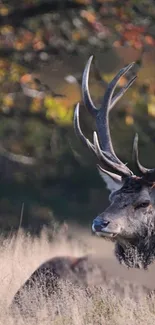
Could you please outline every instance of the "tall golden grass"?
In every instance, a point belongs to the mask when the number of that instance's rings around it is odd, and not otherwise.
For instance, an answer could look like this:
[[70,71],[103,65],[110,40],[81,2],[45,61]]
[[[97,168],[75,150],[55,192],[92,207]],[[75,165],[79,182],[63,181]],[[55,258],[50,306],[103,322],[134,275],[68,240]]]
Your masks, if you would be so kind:
[[35,309],[35,303],[38,302],[34,291],[31,297],[26,293],[25,297],[29,302],[29,307],[26,311],[24,317],[18,312],[14,315],[10,312],[9,306],[15,293],[24,282],[39,265],[46,260],[55,256],[69,255],[74,256],[80,256],[87,253],[97,254],[102,257],[105,268],[112,276],[120,276],[128,280],[147,285],[153,288],[155,287],[154,266],[151,267],[149,271],[129,270],[118,264],[114,257],[113,250],[113,244],[102,239],[95,238],[80,229],[74,228],[72,232],[72,239],[68,239],[65,235],[58,234],[51,243],[48,239],[48,232],[44,229],[40,236],[35,238],[25,234],[20,230],[17,237],[14,235],[4,239],[2,234],[0,240],[0,325],[25,324],[50,325],[109,325],[148,324],[152,325],[155,321],[155,300],[153,297],[149,299],[143,296],[136,302],[127,296],[123,299],[107,288],[102,285],[95,289],[91,290],[91,294],[87,295],[85,291],[81,288],[75,288],[70,284],[62,284],[61,294],[54,296],[47,301],[41,296],[39,309]]

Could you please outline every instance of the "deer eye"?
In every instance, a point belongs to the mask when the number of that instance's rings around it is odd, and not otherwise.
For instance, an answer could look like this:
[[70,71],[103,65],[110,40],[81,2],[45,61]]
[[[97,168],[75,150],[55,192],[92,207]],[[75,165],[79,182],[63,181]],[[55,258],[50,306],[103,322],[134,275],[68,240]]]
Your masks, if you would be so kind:
[[135,206],[135,210],[142,208],[145,208],[149,206],[150,202],[149,200],[144,202],[139,203]]

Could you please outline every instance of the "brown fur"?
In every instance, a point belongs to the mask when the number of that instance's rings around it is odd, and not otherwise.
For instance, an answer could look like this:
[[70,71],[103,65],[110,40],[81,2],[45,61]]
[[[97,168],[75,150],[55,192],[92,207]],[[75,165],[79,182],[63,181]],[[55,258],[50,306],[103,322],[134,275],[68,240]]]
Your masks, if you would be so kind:
[[129,282],[119,278],[113,278],[105,271],[104,267],[103,262],[97,258],[88,255],[79,258],[67,257],[56,257],[49,260],[42,264],[39,268],[34,271],[30,277],[17,292],[14,297],[12,303],[11,308],[13,309],[17,307],[22,312],[27,309],[25,301],[23,298],[28,291],[30,294],[32,289],[36,296],[36,298],[39,307],[39,298],[43,295],[47,299],[52,295],[56,294],[61,293],[61,283],[69,285],[69,283],[77,287],[80,287],[87,291],[87,294],[91,294],[91,288],[95,286],[98,288],[102,286],[111,290],[116,294],[120,294],[123,298],[127,292],[129,296],[135,299],[138,299],[139,295],[143,292],[148,295],[150,292],[150,290],[144,286],[140,286],[139,284],[129,283]]

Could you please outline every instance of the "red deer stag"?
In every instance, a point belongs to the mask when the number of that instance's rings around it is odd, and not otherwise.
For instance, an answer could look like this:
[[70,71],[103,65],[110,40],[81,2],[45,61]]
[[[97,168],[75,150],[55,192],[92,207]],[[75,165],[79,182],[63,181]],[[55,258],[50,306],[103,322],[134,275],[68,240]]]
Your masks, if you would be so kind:
[[[104,96],[100,109],[96,108],[91,99],[88,86],[89,72],[93,56],[89,58],[83,74],[82,85],[82,92],[84,104],[92,115],[96,120],[97,132],[94,132],[93,143],[90,142],[84,135],[80,127],[79,118],[79,103],[76,107],[74,117],[74,126],[76,133],[81,139],[97,157],[100,161],[100,165],[98,165],[99,173],[106,183],[108,188],[111,192],[109,199],[111,203],[109,207],[102,213],[94,219],[92,226],[93,232],[99,236],[107,236],[116,242],[115,252],[119,262],[123,263],[129,267],[142,268],[146,269],[149,264],[154,260],[155,256],[155,191],[154,187],[155,173],[155,169],[147,169],[140,164],[138,157],[138,135],[135,136],[133,148],[134,156],[136,164],[142,176],[135,176],[133,173],[116,155],[113,148],[109,128],[109,112],[132,84],[136,78],[135,76],[113,97],[114,91],[121,77],[127,73],[135,65],[132,63],[120,70],[108,86],[107,90]],[[104,270],[104,264],[90,256],[85,256],[77,259],[68,257],[55,258],[47,261],[38,268],[18,291],[15,295],[13,300],[12,305],[16,304],[22,307],[22,297],[24,292],[33,288],[43,288],[43,294],[48,296],[56,290],[59,279],[67,279],[76,284],[89,284],[87,276],[89,275],[95,285],[100,279],[103,284],[109,282],[108,276]],[[100,276],[93,275],[97,267]],[[121,287],[121,280],[117,289]]]

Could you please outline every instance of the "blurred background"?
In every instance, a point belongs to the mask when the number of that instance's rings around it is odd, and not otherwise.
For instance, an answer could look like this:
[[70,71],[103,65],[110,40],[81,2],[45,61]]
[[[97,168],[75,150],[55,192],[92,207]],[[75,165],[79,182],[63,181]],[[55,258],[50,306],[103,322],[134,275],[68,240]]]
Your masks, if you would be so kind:
[[[5,0],[0,2],[0,232],[7,233],[17,230],[19,226],[30,232],[38,234],[43,226],[55,227],[64,223],[77,223],[88,228],[91,224],[92,219],[108,205],[108,192],[95,167],[96,161],[88,149],[84,147],[75,135],[73,128],[73,115],[75,104],[81,100],[81,78],[84,67],[90,55],[94,55],[89,84],[93,100],[98,106],[104,94],[107,84],[122,67],[132,61],[136,62],[134,69],[128,76],[121,79],[119,88],[126,83],[132,72],[138,74],[137,80],[110,114],[110,125],[113,142],[117,155],[135,171],[132,162],[132,145],[135,132],[139,133],[140,160],[148,167],[155,167],[155,0],[131,0],[127,1],[99,0]],[[81,114],[80,119],[83,131],[91,139],[95,123],[81,104]]]

